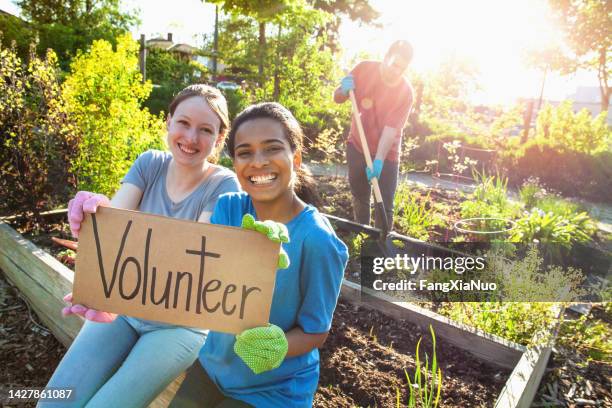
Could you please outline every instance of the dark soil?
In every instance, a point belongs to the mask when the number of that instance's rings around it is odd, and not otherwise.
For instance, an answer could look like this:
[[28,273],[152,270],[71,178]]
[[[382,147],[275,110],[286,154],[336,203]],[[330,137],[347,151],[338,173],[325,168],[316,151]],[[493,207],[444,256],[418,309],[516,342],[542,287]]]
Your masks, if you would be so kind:
[[[454,223],[460,219],[459,208],[460,202],[464,200],[462,193],[458,191],[446,190],[439,188],[425,188],[414,185],[411,185],[411,190],[418,194],[418,198],[419,202],[425,203],[428,209],[433,207],[444,225],[436,226],[430,231],[429,240],[433,241],[444,242],[450,241],[456,234],[453,229]],[[323,201],[322,212],[351,220],[353,219],[352,196],[347,179],[343,177],[317,176],[315,178],[317,182],[317,188]],[[392,229],[400,234],[409,235],[396,222]]]
[[[405,371],[413,377],[415,370],[415,350],[418,339],[422,336],[421,360],[426,352],[431,355],[431,336],[408,322],[392,320],[379,313],[356,307],[340,301],[326,345],[321,351],[321,375],[314,406],[322,408],[333,407],[397,407],[397,390],[403,407],[408,399],[408,384]],[[0,385],[25,386],[44,386],[65,352],[65,348],[42,326],[34,313],[29,311],[26,301],[0,275],[0,364],[3,368],[0,373]],[[510,372],[478,361],[438,338],[437,356],[443,375],[440,407],[487,407],[493,405]],[[575,407],[578,402],[594,400],[599,407],[612,406],[610,390],[611,366],[607,362],[587,361],[575,351],[562,349],[554,354],[549,364],[548,373],[534,402],[542,404],[550,401],[544,395],[554,395],[559,404],[550,406]],[[14,226],[29,239],[57,257],[65,255],[64,249],[51,241],[50,236],[71,239],[64,222],[65,214],[36,233],[28,233],[29,226]],[[323,197],[331,207],[323,210],[350,219],[352,210],[345,179],[330,178],[320,188]],[[572,394],[573,383],[578,385]],[[563,399],[568,393],[572,398]]]
[[[319,385],[315,398],[314,406],[319,408],[354,407],[397,407],[397,390],[399,390],[401,405],[405,407],[408,396],[408,383],[404,369],[413,378],[415,370],[415,351],[418,340],[422,336],[420,359],[424,360],[425,352],[432,358],[430,333],[423,333],[420,328],[408,322],[391,319],[381,313],[369,310],[341,301],[336,310],[330,334],[321,353],[321,371]],[[440,407],[492,407],[511,371],[485,364],[442,340],[437,338],[437,359],[443,375]]]

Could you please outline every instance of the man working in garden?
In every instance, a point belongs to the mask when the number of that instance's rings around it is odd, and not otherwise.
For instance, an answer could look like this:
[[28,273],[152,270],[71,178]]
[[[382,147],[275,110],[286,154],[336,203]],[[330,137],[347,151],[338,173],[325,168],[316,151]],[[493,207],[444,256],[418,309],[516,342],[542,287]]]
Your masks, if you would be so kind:
[[[373,177],[378,178],[389,227],[393,225],[393,200],[397,185],[402,131],[411,110],[413,99],[412,87],[404,75],[412,58],[413,51],[411,45],[405,41],[396,41],[390,47],[383,61],[362,61],[354,67],[350,74],[343,78],[339,87],[334,92],[334,102],[342,103],[349,99],[349,91],[354,91],[366,138],[373,161],[372,171],[367,167],[360,141],[356,123],[353,117],[347,145],[347,155],[349,182],[353,198],[354,218],[358,223],[370,225],[370,203],[371,189],[370,182]],[[381,214],[375,214],[376,227],[382,227]]]

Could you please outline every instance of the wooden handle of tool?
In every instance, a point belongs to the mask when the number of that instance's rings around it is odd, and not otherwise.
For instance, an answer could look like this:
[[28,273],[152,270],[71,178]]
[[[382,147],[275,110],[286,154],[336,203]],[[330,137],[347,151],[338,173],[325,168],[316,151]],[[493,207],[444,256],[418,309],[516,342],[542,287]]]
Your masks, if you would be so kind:
[[[369,149],[363,128],[357,102],[353,90],[349,90],[349,95],[352,105],[352,109],[355,120],[357,127],[360,140],[366,163],[371,172],[373,169],[373,165]],[[377,177],[374,177],[370,180],[374,190],[375,199],[377,203],[382,203],[382,197],[379,186]]]

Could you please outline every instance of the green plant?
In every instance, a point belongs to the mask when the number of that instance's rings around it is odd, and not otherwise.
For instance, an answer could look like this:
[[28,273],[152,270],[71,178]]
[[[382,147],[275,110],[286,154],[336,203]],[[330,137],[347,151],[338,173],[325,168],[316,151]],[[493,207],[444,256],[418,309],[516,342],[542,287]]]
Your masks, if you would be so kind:
[[314,159],[325,164],[338,163],[343,161],[344,151],[343,146],[344,142],[343,137],[344,129],[338,117],[334,117],[333,120],[333,125],[327,127],[318,134],[309,151],[309,155]]
[[15,50],[0,47],[0,189],[2,193],[0,201],[0,212],[10,212],[33,213],[36,218],[41,211],[53,208],[67,201],[74,186],[73,175],[69,169],[70,160],[74,157],[79,141],[78,134],[75,122],[68,112],[66,103],[61,93],[57,58],[54,52],[50,50],[44,59],[38,58],[32,50],[29,61],[25,64],[16,54]]
[[[425,353],[425,364],[422,366],[420,358],[420,348],[422,336],[417,343],[415,355],[415,372],[412,379],[405,369],[404,371],[408,382],[409,394],[407,405],[408,408],[416,407],[417,401],[420,403],[420,407],[425,408],[437,407],[440,400],[442,385],[442,372],[438,365],[436,351],[436,339],[434,331],[431,325],[429,327],[432,338],[432,352],[431,367],[427,353]],[[399,388],[397,391],[397,407],[400,408]]]
[[566,216],[570,216],[576,213],[584,212],[584,208],[578,204],[558,197],[549,195],[539,199],[534,206],[546,212],[550,212],[557,215]]
[[536,177],[530,177],[524,181],[519,191],[519,195],[526,208],[530,209],[531,208],[536,205],[538,201],[542,199],[546,194],[546,190],[542,186],[538,178]]
[[361,254],[362,246],[365,240],[367,239],[368,235],[364,233],[351,233],[346,241],[348,245],[349,254],[352,259],[358,259]]
[[63,94],[67,101],[70,114],[76,121],[81,137],[78,153],[71,163],[71,170],[76,174],[79,188],[111,195],[118,188],[120,181],[138,155],[147,149],[154,148],[160,149],[164,147],[163,135],[164,123],[161,117],[151,115],[147,109],[141,109],[141,104],[151,91],[151,83],[142,84],[138,64],[138,44],[128,35],[118,37],[116,51],[109,42],[101,40],[94,42],[89,52],[81,54],[74,59],[71,65],[71,72],[63,85]]
[[522,218],[518,220],[516,228],[512,231],[510,239],[514,242],[522,242],[526,243],[535,242],[558,244],[566,248],[571,248],[574,243],[581,242],[587,242],[591,240],[596,228],[591,219],[586,212],[565,214],[556,214],[551,211],[546,212],[536,207],[535,207]]
[[227,168],[233,170],[233,162],[231,158],[227,156],[223,155],[217,160],[217,164],[218,164]]
[[230,121],[231,121],[245,108],[249,105],[249,101],[247,96],[241,89],[231,90],[221,90],[227,100],[228,108],[228,113]]
[[402,183],[398,185],[394,199],[394,219],[400,229],[410,236],[424,240],[428,238],[433,227],[443,224],[440,216],[434,211],[429,194],[425,198],[421,199],[419,194],[412,191],[406,183]]
[[500,176],[489,176],[484,172],[480,173],[475,170],[474,177],[478,183],[474,191],[466,200],[461,203],[461,216],[463,219],[480,218],[494,218],[486,223],[487,229],[494,230],[502,230],[507,228],[507,220],[512,220],[518,215],[520,207],[519,204],[508,199],[507,194],[507,178]]
[[536,302],[538,303],[520,302],[456,302],[447,304],[439,309],[439,313],[459,322],[478,328],[487,332],[524,345],[531,345],[535,334],[539,331],[549,326],[555,318],[552,308],[552,303]]
[[609,363],[612,359],[612,339],[610,336],[610,324],[603,320],[594,318],[593,316],[581,316],[577,320],[569,321],[564,321],[561,326],[558,343],[563,345],[572,349],[578,350],[586,354],[587,359],[601,361]]
[[565,101],[555,108],[548,104],[538,113],[536,129],[536,141],[542,145],[549,145],[562,152],[566,150],[589,154],[593,154],[609,150],[612,139],[612,133],[606,122],[606,111],[593,118],[591,114],[586,108],[577,113],[573,113],[571,101]]

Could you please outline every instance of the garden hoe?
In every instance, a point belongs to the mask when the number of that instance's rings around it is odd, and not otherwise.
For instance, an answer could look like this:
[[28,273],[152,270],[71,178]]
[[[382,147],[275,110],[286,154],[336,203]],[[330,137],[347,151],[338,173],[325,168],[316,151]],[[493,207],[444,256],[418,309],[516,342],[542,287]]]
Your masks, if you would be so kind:
[[[385,208],[378,181],[378,178],[374,177],[370,180],[374,191],[376,210],[379,212],[382,223],[382,228],[379,236],[378,245],[385,257],[394,257],[398,252],[398,248],[394,245],[393,240],[390,235],[390,227],[386,215]],[[353,90],[349,90],[349,95],[352,105],[352,110],[355,120],[366,164],[371,172],[373,169],[373,165],[369,149],[361,121],[357,102]]]

